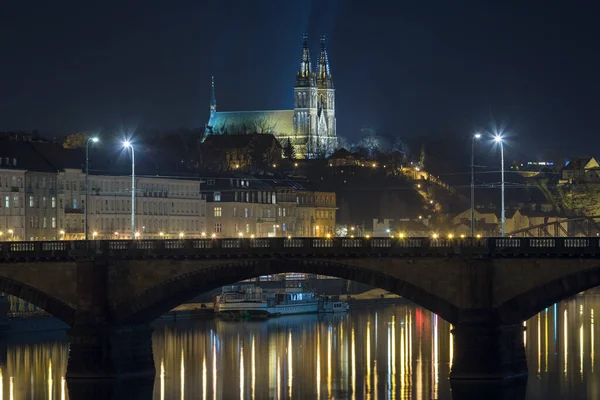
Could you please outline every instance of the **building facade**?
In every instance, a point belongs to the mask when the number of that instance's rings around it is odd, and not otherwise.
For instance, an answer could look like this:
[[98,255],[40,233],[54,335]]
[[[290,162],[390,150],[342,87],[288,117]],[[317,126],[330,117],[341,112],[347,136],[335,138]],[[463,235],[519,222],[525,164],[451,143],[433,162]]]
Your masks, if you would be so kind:
[[330,69],[325,37],[321,36],[321,44],[317,70],[313,70],[307,35],[304,34],[301,58],[294,86],[294,110],[240,111],[225,112],[217,111],[214,77],[212,81],[211,93],[210,114],[205,134],[246,133],[273,133],[284,147],[289,139],[295,149],[295,153],[298,158],[311,157],[322,154],[330,154],[337,145],[336,119],[335,112],[335,90]]
[[[89,189],[88,198],[90,203],[86,205],[86,179],[83,170],[66,169],[58,174],[58,229],[66,239],[81,239],[85,237],[85,208],[88,207],[88,237],[99,239],[131,238],[131,176],[89,175],[88,180]],[[205,230],[205,203],[200,196],[200,181],[190,179],[147,177],[135,178],[135,235],[139,238],[159,238],[200,237]]]
[[336,200],[335,193],[310,190],[292,182],[283,182],[275,180],[267,180],[241,176],[208,178],[203,188],[203,195],[206,199],[207,215],[207,234],[219,237],[255,237],[320,236],[333,235],[335,231],[336,211]]

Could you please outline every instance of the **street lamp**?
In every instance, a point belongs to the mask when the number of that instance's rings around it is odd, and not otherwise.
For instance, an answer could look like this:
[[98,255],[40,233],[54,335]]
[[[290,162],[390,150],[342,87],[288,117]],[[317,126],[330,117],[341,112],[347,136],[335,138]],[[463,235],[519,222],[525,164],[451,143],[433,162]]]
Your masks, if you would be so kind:
[[[59,233],[61,236],[61,240],[64,240],[65,235],[65,231],[63,230],[62,229]],[[11,232],[10,230],[9,233]]]
[[85,216],[85,240],[88,240],[88,218],[89,196],[88,182],[89,170],[89,145],[90,141],[96,144],[99,140],[99,137],[91,137],[87,139],[86,146],[86,164],[85,187],[86,185],[85,194],[85,204],[84,208]]
[[[95,230],[93,233],[93,239],[95,240],[98,234]],[[87,234],[87,231],[86,232]]]
[[504,237],[505,235],[505,198],[504,191],[505,193],[504,172],[504,162],[503,141],[503,137],[497,134],[494,138],[495,142],[500,143],[501,155],[501,236]]
[[134,148],[130,141],[127,140],[123,142],[123,147],[127,149],[131,149],[132,167],[132,178],[131,199],[131,240],[135,239],[135,171],[135,167]]
[[477,133],[473,135],[472,140],[471,164],[471,237],[474,237],[475,228],[474,213],[474,148],[475,140],[481,138],[481,133]]
[[11,236],[11,241],[15,240],[14,239],[14,231],[11,229],[9,229],[8,232]]

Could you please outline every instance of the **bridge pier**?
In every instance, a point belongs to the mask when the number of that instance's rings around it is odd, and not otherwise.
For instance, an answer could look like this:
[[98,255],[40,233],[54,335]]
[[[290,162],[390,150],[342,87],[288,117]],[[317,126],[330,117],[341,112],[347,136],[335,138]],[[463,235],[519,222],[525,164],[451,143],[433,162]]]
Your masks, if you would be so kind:
[[76,325],[69,330],[70,348],[66,379],[102,379],[123,378],[154,377],[155,369],[152,351],[152,328],[148,325],[140,325],[115,327],[107,325],[93,324],[86,325]]
[[457,323],[453,331],[454,343],[454,358],[450,378],[456,380],[488,381],[512,379],[518,379],[527,376],[528,370],[523,338],[523,327],[519,324],[506,324],[502,323],[485,311],[470,312]]

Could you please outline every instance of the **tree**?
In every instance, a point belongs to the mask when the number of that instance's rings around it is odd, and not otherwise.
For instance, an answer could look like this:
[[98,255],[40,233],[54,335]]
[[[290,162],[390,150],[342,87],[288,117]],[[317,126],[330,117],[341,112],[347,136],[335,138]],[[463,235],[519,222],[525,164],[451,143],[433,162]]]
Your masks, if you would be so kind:
[[290,160],[295,159],[296,157],[294,146],[292,144],[290,139],[288,138],[286,142],[284,144],[283,151],[284,157]]
[[80,132],[67,136],[63,144],[64,149],[73,149],[85,147],[87,143],[88,138],[91,137],[91,133],[87,132]]
[[360,146],[366,149],[368,153],[370,158],[374,158],[376,154],[379,150],[379,142],[375,135],[371,135],[364,137],[360,142]]

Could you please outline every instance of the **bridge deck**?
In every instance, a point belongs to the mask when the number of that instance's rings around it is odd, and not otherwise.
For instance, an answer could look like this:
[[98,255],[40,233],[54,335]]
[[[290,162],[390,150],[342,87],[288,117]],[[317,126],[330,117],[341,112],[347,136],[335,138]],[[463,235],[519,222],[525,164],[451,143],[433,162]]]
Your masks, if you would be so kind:
[[423,237],[406,238],[259,238],[146,240],[111,240],[63,241],[0,242],[0,261],[70,259],[92,257],[100,254],[124,258],[176,258],[267,257],[278,256],[311,257],[385,256],[390,257],[526,257],[600,257],[600,237],[582,237],[574,238],[562,237],[486,238],[479,239],[471,238],[435,239]]

